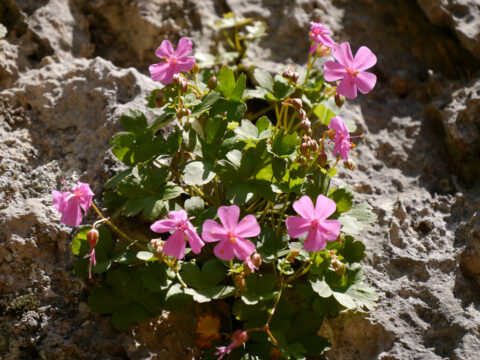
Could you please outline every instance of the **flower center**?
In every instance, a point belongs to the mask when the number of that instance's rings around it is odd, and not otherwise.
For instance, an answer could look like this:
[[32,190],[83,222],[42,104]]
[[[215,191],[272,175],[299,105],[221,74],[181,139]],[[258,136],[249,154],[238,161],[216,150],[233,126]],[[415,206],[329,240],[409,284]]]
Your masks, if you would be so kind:
[[81,198],[84,194],[80,191],[78,190],[76,190],[67,197],[66,197],[64,201],[67,202],[74,198],[77,199]]
[[165,60],[169,65],[174,66],[178,64],[178,58],[174,55],[170,56],[169,58],[165,58]]
[[235,243],[236,239],[235,240],[235,236],[232,232],[228,232],[227,234],[229,238],[229,240],[233,243]]
[[187,230],[188,226],[188,225],[187,221],[181,221],[177,226],[177,230],[184,232]]
[[354,77],[357,77],[357,74],[360,72],[353,69],[346,68],[346,72],[350,75]]
[[318,220],[316,219],[314,220],[313,220],[311,224],[311,228],[312,230],[316,229],[316,228],[318,225]]

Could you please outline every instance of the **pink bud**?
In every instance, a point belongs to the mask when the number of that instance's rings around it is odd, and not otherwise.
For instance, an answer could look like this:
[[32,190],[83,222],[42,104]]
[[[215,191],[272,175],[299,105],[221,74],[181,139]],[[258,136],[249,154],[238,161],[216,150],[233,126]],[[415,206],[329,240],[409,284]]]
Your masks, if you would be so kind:
[[344,161],[344,164],[345,168],[346,168],[352,171],[354,170],[356,166],[353,160],[351,159],[347,160],[349,161]]
[[231,339],[234,346],[235,347],[237,347],[247,342],[249,338],[247,332],[243,330],[236,330],[232,335]]
[[262,264],[262,260],[261,255],[255,252],[251,257],[252,262],[254,265],[254,266],[258,268]]
[[99,236],[99,233],[96,229],[92,229],[87,232],[87,240],[90,246],[90,248],[94,248],[97,245]]
[[210,90],[214,90],[216,88],[217,84],[217,79],[215,75],[213,76],[212,76],[209,80],[207,85]]

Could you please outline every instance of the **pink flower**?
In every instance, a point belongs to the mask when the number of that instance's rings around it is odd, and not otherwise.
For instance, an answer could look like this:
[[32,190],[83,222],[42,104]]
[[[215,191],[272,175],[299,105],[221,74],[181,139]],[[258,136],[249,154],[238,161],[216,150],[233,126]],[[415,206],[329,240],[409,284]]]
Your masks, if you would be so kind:
[[239,223],[240,208],[235,205],[230,206],[221,206],[218,210],[218,215],[223,226],[212,220],[206,220],[203,225],[202,239],[206,242],[220,242],[214,249],[215,256],[227,261],[233,260],[235,256],[242,261],[248,258],[255,250],[255,245],[244,238],[254,237],[260,234],[260,227],[253,215],[246,215]]
[[334,156],[339,152],[341,158],[348,162],[348,153],[351,148],[351,143],[349,134],[346,126],[342,117],[338,116],[332,118],[328,127],[329,128],[335,130],[335,135],[332,140],[334,143]]
[[86,213],[90,206],[94,194],[91,190],[88,184],[79,182],[71,191],[66,192],[54,190],[52,192],[54,208],[62,214],[61,221],[65,224],[71,226],[77,226],[81,224],[83,216],[80,207]]
[[194,227],[191,223],[185,210],[178,211],[170,211],[168,215],[170,219],[166,219],[157,221],[150,226],[151,230],[157,233],[163,233],[171,231],[175,231],[167,240],[163,246],[163,253],[169,256],[172,256],[178,259],[183,259],[185,254],[186,240],[188,240],[190,247],[195,254],[199,254],[204,244],[204,243],[196,232]]
[[216,347],[217,351],[214,355],[220,355],[220,357],[216,360],[221,360],[226,354],[230,354],[232,350],[236,347],[243,345],[249,339],[247,331],[241,330],[236,330],[232,335],[231,339],[232,341],[228,346],[224,346]]
[[288,235],[293,238],[297,238],[308,232],[308,234],[304,242],[304,248],[308,251],[313,252],[321,250],[326,247],[326,241],[335,241],[338,237],[340,230],[340,222],[337,220],[325,220],[336,211],[336,202],[320,194],[317,198],[315,209],[311,199],[307,196],[303,196],[293,204],[293,208],[302,217],[292,216],[287,218],[286,222]]
[[310,53],[314,53],[319,43],[329,48],[330,48],[334,47],[335,43],[331,38],[327,36],[331,33],[329,30],[320,23],[312,22],[310,22],[311,28],[309,34],[310,38],[315,42],[314,46],[310,49]]
[[375,65],[378,60],[371,50],[364,46],[360,47],[353,59],[350,46],[348,42],[344,42],[333,49],[333,57],[339,62],[331,61],[327,61],[324,66],[324,78],[328,81],[334,81],[342,79],[337,88],[337,93],[343,95],[348,98],[355,98],[357,95],[357,88],[361,93],[365,94],[371,91],[375,85],[376,81],[376,76],[371,73],[363,71]]
[[181,72],[188,71],[191,69],[195,62],[195,58],[192,56],[187,56],[192,50],[193,42],[189,39],[184,37],[180,39],[177,49],[174,50],[171,42],[167,40],[163,40],[160,46],[155,52],[156,56],[164,60],[165,62],[150,65],[149,69],[151,76],[154,81],[160,81],[165,84],[168,84],[172,82],[173,75]]

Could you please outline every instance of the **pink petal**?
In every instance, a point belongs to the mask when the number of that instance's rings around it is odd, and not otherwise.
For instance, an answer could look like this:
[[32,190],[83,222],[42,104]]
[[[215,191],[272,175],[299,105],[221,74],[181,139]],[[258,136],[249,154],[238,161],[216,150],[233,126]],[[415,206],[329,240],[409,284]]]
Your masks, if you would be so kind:
[[354,78],[351,76],[346,76],[340,83],[337,88],[337,93],[346,97],[352,99],[357,97],[357,89],[356,87]]
[[320,231],[322,232],[323,236],[326,241],[334,241],[338,238],[340,231],[341,223],[337,220],[326,220],[319,223]]
[[179,40],[179,41],[175,55],[179,58],[185,57],[186,55],[192,51],[192,48],[193,44],[191,40],[185,37],[184,37]]
[[83,218],[82,217],[81,211],[78,202],[73,198],[67,202],[62,216],[61,221],[62,222],[67,225],[72,226],[79,226],[81,223]]
[[52,191],[53,201],[53,205],[56,210],[60,212],[64,212],[65,210],[66,204],[65,199],[71,194],[68,192],[66,192],[54,190]]
[[229,240],[224,240],[217,244],[214,249],[214,253],[217,257],[226,261],[228,261],[233,260],[234,256],[234,244]]
[[347,41],[336,46],[335,47],[332,54],[335,59],[345,67],[352,67],[353,59],[353,58],[351,50],[350,45]]
[[361,93],[365,94],[371,91],[374,87],[376,83],[376,75],[373,74],[368,72],[360,72],[357,76],[355,80],[356,85]]
[[320,42],[324,45],[330,48],[334,47],[335,46],[335,42],[329,37],[326,34],[330,33],[329,31],[324,34],[323,34],[319,36],[320,38]]
[[344,78],[347,74],[345,66],[334,61],[327,61],[324,66],[324,77],[326,81],[335,81]]
[[314,219],[314,208],[312,200],[307,196],[302,196],[300,199],[295,202],[294,201],[293,207],[297,213],[303,217],[304,218],[313,221]]
[[336,117],[332,117],[330,122],[328,126],[329,129],[333,129],[338,133],[345,136],[345,133],[348,137],[348,130],[344,121],[342,117],[338,116],[334,116]]
[[175,66],[168,66],[167,70],[166,70],[164,78],[163,77],[162,83],[166,85],[171,83],[174,75],[180,72],[175,69]]
[[188,216],[185,210],[180,210],[178,211],[170,211],[168,215],[171,220],[175,220],[178,223],[188,220]]
[[308,251],[313,252],[321,250],[326,247],[326,242],[321,235],[319,227],[315,228],[317,229],[310,230],[304,242],[304,248]]
[[177,71],[181,72],[185,72],[191,70],[191,69],[195,63],[195,57],[191,56],[189,56],[178,60],[178,62],[176,66],[175,67]]
[[237,237],[234,244],[234,252],[236,257],[241,260],[244,260],[254,253],[256,249],[254,244],[251,242],[242,238]]
[[216,222],[212,220],[208,219],[203,223],[202,239],[206,242],[215,242],[228,239],[227,232],[227,230]]
[[351,142],[349,141],[345,141],[345,139],[342,139],[344,140],[338,142],[335,146],[335,150],[334,154],[339,153],[341,158],[342,158],[346,161],[348,161],[348,152],[350,151],[351,147]]
[[230,206],[221,206],[218,210],[218,215],[222,223],[227,231],[235,232],[235,230],[237,226],[240,213],[240,209],[237,205],[234,205]]
[[335,212],[336,208],[336,204],[333,200],[328,198],[325,196],[320,194],[317,198],[315,210],[315,218],[320,221],[320,220],[324,220],[326,219]]
[[153,223],[150,227],[151,230],[157,233],[163,233],[175,230],[177,225],[177,221],[169,219],[163,219],[165,220],[160,220]]
[[186,232],[188,240],[190,247],[195,254],[200,254],[201,250],[205,244],[204,243],[198,235],[193,229],[187,229]]
[[311,225],[311,221],[310,220],[295,216],[291,216],[286,219],[287,232],[288,234],[291,238],[298,238],[309,230]]
[[247,215],[240,221],[236,227],[235,231],[235,235],[238,236],[245,238],[252,237],[254,237],[260,234],[261,230],[259,225],[257,221],[253,215]]
[[357,71],[362,71],[370,68],[376,64],[377,60],[376,56],[373,53],[370,49],[364,46],[362,46],[357,52],[354,58],[353,63],[353,68]]
[[158,47],[155,53],[157,57],[161,58],[166,57],[168,58],[174,54],[174,50],[172,45],[170,41],[168,40],[163,40],[160,46],[161,47]]
[[91,190],[89,185],[86,183],[78,182],[76,187],[75,187],[71,190],[74,192],[79,191],[82,195],[79,200],[79,203],[82,208],[85,212],[87,212],[91,204],[94,194]]
[[149,66],[149,70],[151,75],[152,80],[157,81],[162,81],[165,77],[170,66],[168,63],[158,63]]
[[163,247],[163,251],[166,255],[175,257],[177,259],[183,259],[185,252],[186,243],[185,240],[185,234],[181,231],[176,231],[168,238]]

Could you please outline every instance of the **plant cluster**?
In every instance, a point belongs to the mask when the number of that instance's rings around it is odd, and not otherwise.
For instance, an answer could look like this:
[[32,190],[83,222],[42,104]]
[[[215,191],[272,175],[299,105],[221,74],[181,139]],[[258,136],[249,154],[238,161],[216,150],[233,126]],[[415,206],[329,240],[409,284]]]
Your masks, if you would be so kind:
[[[72,252],[78,256],[73,272],[79,276],[102,275],[102,285],[91,291],[87,304],[98,314],[111,314],[114,327],[122,331],[157,315],[164,309],[178,312],[193,301],[203,304],[205,313],[197,319],[196,346],[203,349],[206,357],[220,359],[229,354],[231,359],[303,359],[307,356],[321,354],[329,348],[328,340],[317,335],[324,317],[336,316],[341,310],[364,311],[373,309],[377,294],[364,282],[365,274],[359,262],[365,256],[363,243],[353,238],[374,217],[368,204],[354,204],[352,191],[332,185],[340,165],[353,172],[352,149],[354,145],[345,121],[335,114],[346,99],[371,90],[375,84],[375,75],[365,71],[376,63],[376,58],[368,48],[362,46],[353,58],[349,43],[336,44],[329,36],[330,32],[321,24],[312,22],[309,34],[311,45],[306,69],[296,69],[290,65],[276,75],[258,68],[241,71],[246,42],[264,34],[263,23],[228,15],[216,25],[236,54],[227,59],[216,56],[201,70],[191,53],[193,44],[188,38],[181,38],[176,49],[165,39],[155,53],[161,61],[150,66],[151,78],[164,84],[148,97],[148,106],[159,113],[150,124],[142,112],[133,109],[120,116],[121,131],[111,139],[112,152],[126,167],[106,182],[102,205],[112,215],[106,218],[92,200],[94,195],[87,184],[79,182],[74,188],[53,192],[54,207],[62,214],[61,222],[78,227],[90,206],[100,217],[93,225],[81,227],[72,244]],[[137,217],[143,235],[129,235],[113,224],[120,217]],[[328,59],[321,70],[314,65],[322,59]],[[234,66],[220,65],[232,61]]]

